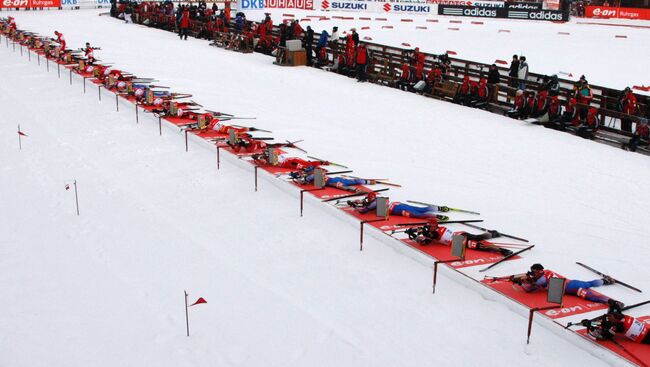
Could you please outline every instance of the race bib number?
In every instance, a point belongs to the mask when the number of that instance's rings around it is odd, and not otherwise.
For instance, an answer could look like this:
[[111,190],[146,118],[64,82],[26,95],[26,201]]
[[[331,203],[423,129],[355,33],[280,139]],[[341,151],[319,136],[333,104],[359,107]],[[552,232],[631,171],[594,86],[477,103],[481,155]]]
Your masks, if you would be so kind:
[[636,340],[643,332],[646,326],[643,322],[640,321],[635,319],[634,321],[628,330],[625,335],[628,338],[632,340]]

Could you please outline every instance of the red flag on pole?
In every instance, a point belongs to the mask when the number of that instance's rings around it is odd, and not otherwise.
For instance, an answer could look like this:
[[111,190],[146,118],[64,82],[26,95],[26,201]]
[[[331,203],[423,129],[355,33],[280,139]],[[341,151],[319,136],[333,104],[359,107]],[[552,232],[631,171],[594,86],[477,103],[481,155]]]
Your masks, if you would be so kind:
[[198,304],[207,303],[207,302],[203,297],[199,297],[197,301],[190,305],[191,306],[197,305]]
[[27,137],[28,136],[21,131],[18,131],[18,133],[19,135]]

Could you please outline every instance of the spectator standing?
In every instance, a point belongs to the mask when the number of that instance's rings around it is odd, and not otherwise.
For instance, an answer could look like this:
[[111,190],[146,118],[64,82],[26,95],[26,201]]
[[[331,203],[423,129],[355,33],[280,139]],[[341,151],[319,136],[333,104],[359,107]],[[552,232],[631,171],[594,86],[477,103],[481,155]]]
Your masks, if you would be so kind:
[[493,85],[499,84],[500,80],[500,74],[496,64],[492,64],[489,68],[487,80],[487,83]]
[[333,53],[333,56],[336,61],[338,54],[338,45],[340,34],[339,36],[338,27],[334,26],[332,30],[332,33],[329,39],[329,44],[328,44]]
[[516,88],[518,85],[518,81],[517,83],[516,78],[518,78],[519,67],[520,63],[517,55],[513,55],[509,70],[510,83],[509,81],[510,88],[511,87]]
[[487,79],[488,88],[490,92],[489,92],[492,100],[497,99],[497,87],[500,82],[500,74],[496,64],[492,64],[489,68]]
[[306,52],[307,61],[307,65],[310,66],[312,65],[312,50],[314,38],[314,32],[310,26],[307,26],[307,31],[306,29],[305,35],[303,39],[303,47],[305,48]]
[[593,98],[593,94],[589,85],[584,75],[582,75],[579,81],[574,87],[574,96],[578,104],[587,105],[580,107],[579,115],[582,120],[586,119],[589,105]]
[[519,84],[519,89],[524,90],[526,89],[526,81],[528,77],[529,71],[529,67],[527,63],[526,58],[525,56],[521,56],[519,62],[518,79],[520,79]]
[[[618,106],[618,110],[626,114],[630,115],[634,115],[636,109],[636,105],[637,101],[635,95],[629,87],[626,87],[622,95],[619,99]],[[632,132],[632,121],[629,119],[621,119],[621,128],[623,131]]]
[[366,82],[366,70],[369,59],[369,55],[366,46],[363,44],[358,44],[356,52],[356,58],[357,78],[359,82]]
[[190,13],[188,8],[184,8],[181,15],[179,25],[180,29],[179,34],[180,39],[184,39],[187,40],[189,28],[190,17]]
[[356,31],[356,28],[351,28],[352,38],[355,47],[359,45],[359,35]]

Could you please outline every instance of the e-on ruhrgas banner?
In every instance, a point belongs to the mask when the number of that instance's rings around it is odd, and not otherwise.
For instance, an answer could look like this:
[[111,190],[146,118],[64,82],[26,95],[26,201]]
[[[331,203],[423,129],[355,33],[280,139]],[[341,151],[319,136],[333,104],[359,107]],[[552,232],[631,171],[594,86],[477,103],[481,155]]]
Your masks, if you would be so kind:
[[61,6],[61,0],[0,0],[0,8],[57,8]]
[[238,10],[262,10],[266,8],[275,8],[314,10],[314,0],[239,0],[238,6],[239,6]]

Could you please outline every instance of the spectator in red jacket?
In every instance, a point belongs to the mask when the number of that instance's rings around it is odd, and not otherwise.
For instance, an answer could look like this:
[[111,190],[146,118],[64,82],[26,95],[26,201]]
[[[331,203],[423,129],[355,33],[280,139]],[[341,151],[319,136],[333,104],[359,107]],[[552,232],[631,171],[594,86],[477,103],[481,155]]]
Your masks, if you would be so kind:
[[356,65],[357,77],[358,81],[362,82],[366,81],[366,69],[368,64],[369,58],[368,50],[364,44],[359,43],[356,52]]
[[[633,115],[636,111],[636,106],[637,100],[634,94],[630,88],[627,86],[618,102],[618,107],[619,111],[629,115]],[[621,129],[624,131],[632,132],[632,120],[623,118],[625,119],[621,119]]]
[[56,41],[59,45],[61,51],[65,50],[66,48],[66,43],[65,38],[61,32],[55,31],[54,33],[57,37]]
[[407,63],[403,63],[401,67],[401,74],[400,78],[396,83],[397,88],[407,91],[411,89],[412,74],[410,68],[410,67]]
[[518,119],[521,118],[526,102],[526,93],[520,89],[516,91],[514,105],[512,109],[507,112],[507,114],[509,117]]
[[587,117],[577,126],[576,135],[577,135],[586,139],[593,139],[594,135],[598,129],[600,125],[598,115],[598,110],[591,106],[588,110]]
[[180,39],[184,39],[187,40],[189,28],[190,19],[190,15],[189,10],[185,8],[182,13],[179,23],[179,35]]

